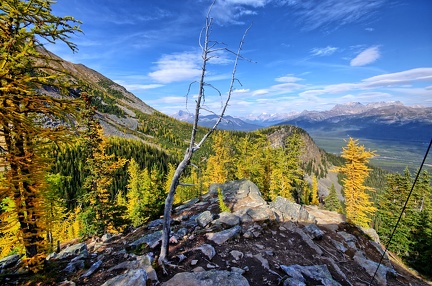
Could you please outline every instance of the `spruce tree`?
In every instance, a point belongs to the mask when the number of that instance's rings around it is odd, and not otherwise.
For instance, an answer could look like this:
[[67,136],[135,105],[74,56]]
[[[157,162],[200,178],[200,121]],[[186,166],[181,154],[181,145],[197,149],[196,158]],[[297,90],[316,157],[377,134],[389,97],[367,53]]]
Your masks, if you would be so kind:
[[[399,215],[408,196],[411,182],[411,177],[407,168],[404,176],[398,173],[388,175],[386,181],[386,187],[383,193],[379,196],[378,200],[376,218],[374,226],[384,244],[388,244]],[[397,254],[402,256],[409,251],[409,245],[410,227],[402,220],[399,224],[397,229],[393,235],[391,244],[387,247]]]
[[334,185],[333,183],[329,190],[329,194],[325,199],[325,209],[328,210],[332,211],[341,212],[341,207],[342,209],[341,203],[338,197],[337,196],[336,189]]
[[346,213],[347,219],[355,224],[365,227],[368,227],[372,219],[372,215],[377,211],[369,197],[368,191],[373,191],[365,186],[364,182],[370,170],[367,166],[368,160],[376,155],[373,151],[366,151],[364,146],[359,145],[357,140],[350,138],[346,147],[343,148],[342,156],[346,161],[343,166],[335,169],[346,176],[342,181],[344,185],[344,189],[346,204]]

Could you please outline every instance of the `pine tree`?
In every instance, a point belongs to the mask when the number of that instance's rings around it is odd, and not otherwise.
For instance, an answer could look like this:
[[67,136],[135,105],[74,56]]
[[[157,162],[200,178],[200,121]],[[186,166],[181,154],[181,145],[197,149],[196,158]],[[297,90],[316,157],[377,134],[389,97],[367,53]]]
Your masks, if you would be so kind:
[[[389,174],[387,177],[387,181],[385,191],[378,197],[378,209],[374,226],[384,244],[388,244],[391,235],[398,219],[398,216],[401,212],[406,199],[409,193],[411,180],[410,174],[407,168],[404,176],[398,173],[394,174]],[[389,249],[402,256],[409,251],[409,239],[410,227],[402,220],[392,238],[392,242]]]
[[404,218],[404,223],[410,226],[409,249],[409,254],[406,258],[406,261],[417,270],[423,274],[432,277],[432,268],[430,264],[432,256],[432,207],[431,203],[432,197],[431,177],[427,171],[423,171],[420,175],[415,186],[409,202],[408,209]]
[[[430,176],[427,171],[421,173],[408,201],[406,201],[412,188],[413,180],[407,167],[403,174],[396,173],[387,176],[386,187],[384,191],[380,196],[378,200],[378,209],[375,227],[384,244],[388,245],[389,249],[399,255],[406,263],[425,275],[432,276],[432,269],[429,262],[432,254],[432,206],[431,202],[432,196],[432,189]],[[406,207],[390,242],[390,237],[406,202]]]
[[0,115],[0,137],[4,143],[5,152],[0,152],[0,162],[7,167],[5,191],[1,193],[0,201],[7,198],[15,202],[12,206],[2,213],[2,224],[6,222],[5,217],[16,217],[19,225],[17,236],[19,242],[25,250],[26,257],[25,261],[35,272],[43,261],[44,235],[41,217],[43,217],[41,191],[44,187],[45,168],[48,164],[42,159],[41,148],[47,140],[58,140],[61,134],[65,132],[65,128],[60,127],[56,129],[44,127],[41,119],[48,117],[54,120],[63,118],[65,123],[69,121],[64,115],[74,113],[75,109],[70,100],[61,97],[55,98],[43,93],[43,85],[49,85],[61,89],[67,85],[59,70],[54,75],[50,75],[46,72],[55,70],[53,62],[48,53],[43,50],[43,42],[64,42],[75,52],[76,46],[69,41],[69,36],[80,29],[74,24],[78,23],[71,17],[58,17],[53,15],[51,8],[52,1],[38,0],[31,1],[7,0],[2,0],[0,6]]
[[346,175],[343,180],[346,204],[346,213],[347,219],[356,224],[364,227],[368,227],[371,220],[371,216],[376,210],[371,201],[369,196],[367,187],[363,184],[370,170],[367,166],[368,160],[376,155],[373,151],[365,151],[365,147],[358,145],[358,140],[350,138],[346,147],[343,148],[342,157],[346,160],[345,165],[334,170]]
[[336,189],[333,183],[331,187],[330,186],[329,194],[325,199],[325,209],[328,210],[332,211],[341,212],[342,207],[339,199],[337,196]]

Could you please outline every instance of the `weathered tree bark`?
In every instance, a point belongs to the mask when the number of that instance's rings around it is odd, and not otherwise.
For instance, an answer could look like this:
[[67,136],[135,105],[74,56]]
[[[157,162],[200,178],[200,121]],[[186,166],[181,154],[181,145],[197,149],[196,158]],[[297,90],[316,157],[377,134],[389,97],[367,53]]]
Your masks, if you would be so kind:
[[164,216],[162,243],[161,249],[158,261],[159,265],[164,266],[167,262],[169,238],[170,234],[171,213],[176,189],[180,182],[180,177],[183,172],[190,163],[192,157],[195,151],[197,151],[210,135],[214,132],[224,116],[226,110],[234,88],[234,84],[236,80],[235,76],[238,62],[241,57],[240,54],[244,41],[246,35],[250,27],[245,32],[240,42],[239,47],[237,52],[232,52],[235,56],[231,80],[228,92],[228,94],[218,119],[214,125],[203,137],[197,144],[196,136],[200,112],[202,108],[202,104],[201,103],[204,97],[206,83],[205,79],[207,62],[212,58],[211,54],[219,50],[225,50],[230,51],[226,49],[219,49],[215,48],[217,43],[211,44],[209,39],[212,23],[212,18],[210,18],[210,13],[215,2],[214,0],[207,14],[205,26],[203,30],[204,32],[203,44],[201,44],[201,36],[200,39],[200,44],[202,51],[202,70],[199,85],[199,92],[196,100],[194,121],[189,146],[186,150],[184,157],[177,167],[172,179],[169,192],[165,201]]

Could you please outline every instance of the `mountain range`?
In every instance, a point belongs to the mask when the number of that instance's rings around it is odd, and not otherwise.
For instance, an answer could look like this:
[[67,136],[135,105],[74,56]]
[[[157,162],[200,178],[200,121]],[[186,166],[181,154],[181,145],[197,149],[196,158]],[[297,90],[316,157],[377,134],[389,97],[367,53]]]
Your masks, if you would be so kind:
[[363,138],[381,140],[399,140],[415,142],[429,142],[432,134],[432,108],[415,106],[413,107],[403,105],[401,102],[378,102],[365,105],[358,102],[352,102],[350,103],[337,105],[328,111],[305,111],[278,123],[278,125],[291,124],[302,128],[306,130],[310,133],[316,134],[320,132],[328,135],[350,136],[358,138]]
[[[344,104],[339,104],[327,111],[310,111],[306,110],[300,113],[294,113],[272,114],[265,113],[258,115],[250,115],[246,117],[238,118],[227,116],[221,126],[221,129],[244,131],[250,131],[265,127],[276,125],[293,125],[304,129],[311,134],[324,134],[342,136],[346,137],[348,135],[353,137],[384,140],[402,140],[426,142],[431,138],[432,132],[432,107],[410,106],[406,106],[398,101],[390,101],[388,102],[377,102],[365,104],[358,102],[352,102]],[[193,119],[193,114],[184,111],[181,111],[171,116],[179,120],[192,123]],[[217,118],[215,115],[200,116],[200,125],[208,127],[213,125]]]

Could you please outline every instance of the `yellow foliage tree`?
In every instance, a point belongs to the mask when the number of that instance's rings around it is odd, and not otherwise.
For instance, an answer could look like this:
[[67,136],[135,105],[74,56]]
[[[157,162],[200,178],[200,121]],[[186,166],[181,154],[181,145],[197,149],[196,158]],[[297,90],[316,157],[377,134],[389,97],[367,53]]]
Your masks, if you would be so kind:
[[76,109],[69,98],[60,97],[52,97],[45,93],[43,86],[51,86],[59,90],[65,90],[66,82],[62,76],[63,72],[55,68],[54,59],[44,52],[43,43],[47,41],[51,43],[62,42],[69,46],[72,50],[76,50],[76,46],[69,40],[73,33],[81,30],[74,24],[79,23],[72,17],[58,17],[52,14],[51,6],[55,1],[37,0],[30,1],[18,0],[1,0],[0,5],[0,139],[2,143],[2,152],[0,152],[0,168],[7,170],[5,183],[1,186],[0,199],[2,201],[7,198],[14,201],[6,210],[0,213],[0,228],[2,232],[11,227],[5,218],[11,216],[16,218],[18,224],[17,241],[25,251],[25,264],[32,270],[37,271],[44,261],[44,227],[41,219],[43,215],[42,205],[41,190],[45,188],[44,175],[47,164],[40,153],[41,146],[48,141],[58,141],[61,134],[65,134],[66,128],[48,128],[41,123],[41,118],[49,118],[53,120],[63,119],[65,123],[69,121],[66,115],[72,115]]
[[313,176],[312,179],[312,186],[311,193],[312,197],[311,202],[312,205],[319,205],[318,192],[318,180],[316,176]]
[[302,142],[301,137],[297,134],[292,134],[288,139],[285,146],[270,150],[271,154],[270,159],[271,157],[269,192],[269,198],[273,200],[278,196],[286,198],[292,201],[296,199],[293,195],[294,187],[302,185],[303,179],[303,171],[300,167],[300,158]]
[[358,140],[350,138],[346,147],[344,147],[341,155],[346,161],[343,166],[335,169],[334,172],[339,172],[345,175],[345,177],[342,181],[344,185],[344,189],[346,204],[346,216],[348,220],[360,226],[368,227],[371,220],[371,216],[375,213],[376,209],[373,204],[367,191],[370,190],[364,184],[370,170],[367,166],[368,160],[376,155],[374,151],[366,151],[364,146],[358,144]]
[[228,176],[228,164],[230,161],[228,141],[228,132],[224,131],[219,131],[214,134],[213,141],[213,145],[214,155],[210,156],[207,162],[207,169],[206,173],[207,179],[207,183],[226,183]]
[[265,135],[259,134],[258,138],[253,138],[249,133],[244,137],[240,138],[238,142],[235,145],[237,153],[233,161],[234,161],[235,175],[237,179],[248,179],[254,182],[261,190],[265,189],[266,171],[266,164],[268,164],[270,153],[270,148],[269,143]]

